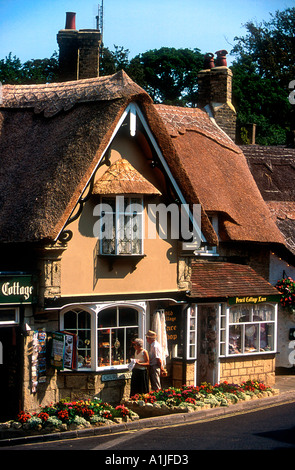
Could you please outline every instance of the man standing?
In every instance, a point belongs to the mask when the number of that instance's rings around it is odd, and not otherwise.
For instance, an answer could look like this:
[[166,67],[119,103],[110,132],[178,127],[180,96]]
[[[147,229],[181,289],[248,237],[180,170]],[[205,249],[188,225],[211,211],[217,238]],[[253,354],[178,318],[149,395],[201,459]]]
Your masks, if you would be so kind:
[[147,341],[150,346],[149,354],[150,364],[150,370],[149,368],[150,375],[151,389],[155,391],[161,388],[160,376],[161,372],[164,368],[162,362],[162,351],[160,343],[156,340],[157,334],[153,331],[149,330],[146,335]]

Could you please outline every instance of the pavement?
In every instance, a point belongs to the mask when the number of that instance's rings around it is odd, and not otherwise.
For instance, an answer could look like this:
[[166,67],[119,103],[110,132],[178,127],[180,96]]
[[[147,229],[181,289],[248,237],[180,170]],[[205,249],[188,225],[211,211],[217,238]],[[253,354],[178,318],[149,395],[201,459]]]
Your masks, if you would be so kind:
[[26,444],[79,438],[102,435],[115,434],[121,433],[127,431],[138,431],[149,428],[169,427],[169,425],[182,424],[186,423],[190,424],[198,422],[207,421],[237,414],[261,410],[269,407],[282,405],[286,403],[295,402],[295,375],[277,375],[275,384],[272,388],[279,390],[279,394],[269,397],[246,401],[242,401],[236,404],[225,407],[220,407],[189,413],[182,413],[150,418],[146,418],[126,423],[78,430],[46,434],[16,437],[10,437],[12,433],[0,431],[0,448],[9,446]]

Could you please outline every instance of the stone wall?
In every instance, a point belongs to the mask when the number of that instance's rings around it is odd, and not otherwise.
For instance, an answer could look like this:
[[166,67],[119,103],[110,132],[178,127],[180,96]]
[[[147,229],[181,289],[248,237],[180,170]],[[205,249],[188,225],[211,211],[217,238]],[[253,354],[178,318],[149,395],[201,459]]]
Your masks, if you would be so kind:
[[[24,341],[24,369],[22,389],[22,408],[26,411],[38,411],[42,407],[66,398],[72,401],[92,399],[95,397],[102,399],[102,401],[112,404],[119,404],[121,400],[129,398],[130,394],[130,375],[129,371],[122,371],[117,374],[109,374],[98,372],[84,371],[70,372],[58,371],[52,367],[48,367],[46,374],[46,382],[38,384],[36,393],[32,393],[32,380],[31,382],[32,371],[31,367],[32,361],[32,340],[33,332],[29,332]],[[122,378],[114,380],[115,375]]]
[[180,387],[185,384],[194,386],[195,378],[195,362],[189,362],[185,363],[183,368],[183,362],[181,361],[173,361],[172,364],[172,386],[178,388],[176,387]]
[[210,105],[212,114],[216,122],[223,131],[235,142],[236,128],[236,112],[234,107],[232,104],[232,72],[227,66],[219,66],[209,69],[200,71],[198,75],[199,97],[198,106],[201,108],[205,108],[205,106]]
[[230,383],[240,383],[247,380],[258,380],[269,386],[273,386],[275,382],[275,355],[266,355],[268,356],[242,357],[244,358],[238,357],[227,359],[222,359],[220,365],[220,382],[226,381]]

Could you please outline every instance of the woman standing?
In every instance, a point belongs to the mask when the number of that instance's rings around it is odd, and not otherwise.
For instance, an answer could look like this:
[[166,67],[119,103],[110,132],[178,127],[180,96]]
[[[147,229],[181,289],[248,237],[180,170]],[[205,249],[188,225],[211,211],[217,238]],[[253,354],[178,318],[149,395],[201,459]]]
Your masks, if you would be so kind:
[[149,362],[149,356],[147,351],[143,347],[143,339],[138,338],[133,341],[133,345],[135,350],[135,354],[134,358],[135,362],[135,365],[132,371],[131,382],[131,388],[130,395],[131,397],[136,394],[147,393],[149,392],[148,370]]

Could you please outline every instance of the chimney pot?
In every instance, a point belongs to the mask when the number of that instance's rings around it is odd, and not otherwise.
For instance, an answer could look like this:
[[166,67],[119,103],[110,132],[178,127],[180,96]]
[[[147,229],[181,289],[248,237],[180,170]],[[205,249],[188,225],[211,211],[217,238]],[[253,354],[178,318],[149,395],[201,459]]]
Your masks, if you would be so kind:
[[65,29],[69,29],[76,30],[76,13],[74,12],[66,12],[66,20]]
[[215,67],[214,60],[214,54],[210,53],[206,53],[204,57],[204,69],[210,69]]
[[227,62],[226,55],[229,53],[225,50],[220,50],[216,52],[217,57],[216,62],[216,66],[226,66],[227,68]]

